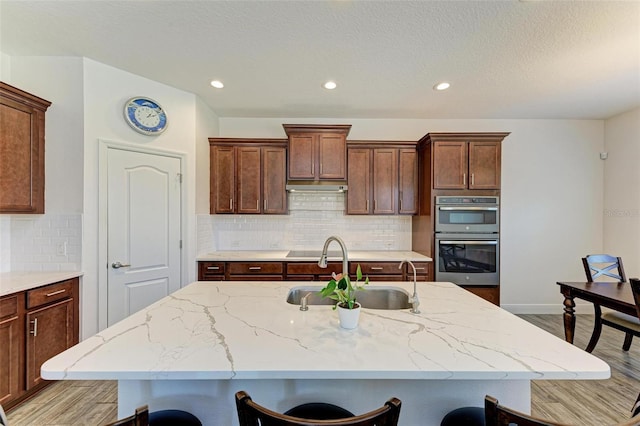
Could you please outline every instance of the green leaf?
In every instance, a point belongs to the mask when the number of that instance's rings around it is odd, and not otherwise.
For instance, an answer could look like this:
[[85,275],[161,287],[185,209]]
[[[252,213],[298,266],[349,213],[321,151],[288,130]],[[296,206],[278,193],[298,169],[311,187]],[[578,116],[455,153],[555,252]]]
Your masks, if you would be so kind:
[[347,283],[349,282],[347,280],[344,276],[343,279],[342,277],[338,283],[338,289],[342,290],[346,290],[348,285]]
[[360,264],[357,265],[356,275],[357,281],[360,281],[362,278],[362,273]]

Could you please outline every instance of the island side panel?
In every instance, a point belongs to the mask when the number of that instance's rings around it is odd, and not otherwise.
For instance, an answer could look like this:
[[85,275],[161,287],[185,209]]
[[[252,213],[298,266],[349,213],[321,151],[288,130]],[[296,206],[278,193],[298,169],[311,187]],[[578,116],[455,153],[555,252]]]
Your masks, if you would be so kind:
[[438,426],[443,417],[451,410],[464,406],[483,406],[485,395],[489,394],[497,398],[502,404],[526,413],[530,413],[530,380],[301,380],[289,379],[285,380],[120,380],[118,384],[118,418],[130,416],[137,407],[148,404],[151,411],[166,409],[178,409],[190,412],[197,416],[205,426],[219,426],[238,425],[234,396],[237,391],[244,390],[258,403],[279,412],[283,412],[296,405],[311,402],[326,402],[341,406],[357,414],[363,413],[382,406],[390,397],[398,397],[402,402],[399,426]]

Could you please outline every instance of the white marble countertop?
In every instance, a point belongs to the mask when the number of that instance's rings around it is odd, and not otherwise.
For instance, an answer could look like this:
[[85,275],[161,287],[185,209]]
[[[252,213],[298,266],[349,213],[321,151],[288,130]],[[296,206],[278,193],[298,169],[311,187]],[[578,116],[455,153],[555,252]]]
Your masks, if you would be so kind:
[[[315,284],[308,282],[196,282],[172,294],[47,361],[40,370],[44,379],[153,380],[191,379],[199,380],[236,379],[436,379],[444,380],[607,379],[611,371],[605,362],[451,283],[418,282],[421,314],[412,314],[406,310],[381,310],[363,309],[357,330],[346,330],[339,328],[337,313],[328,305],[313,305],[305,313],[284,300],[291,287]],[[404,282],[385,283],[379,282],[370,286],[394,285],[412,293],[412,284]]]
[[[304,256],[287,257],[290,251],[286,250],[280,250],[272,251],[268,250],[262,251],[220,251],[204,253],[197,257],[197,261],[318,261],[321,249],[309,251],[318,251],[318,256],[302,255]],[[348,251],[348,260],[358,262],[371,261],[379,262],[383,261],[398,262],[405,260],[409,260],[415,262],[429,262],[433,259],[414,251]],[[327,260],[339,261],[343,259],[339,256],[329,256]],[[336,246],[332,246],[329,251],[331,253],[338,251]]]
[[84,274],[78,271],[57,271],[27,272],[15,272],[8,272],[0,273],[0,296],[3,296],[27,290],[73,278],[78,277]]

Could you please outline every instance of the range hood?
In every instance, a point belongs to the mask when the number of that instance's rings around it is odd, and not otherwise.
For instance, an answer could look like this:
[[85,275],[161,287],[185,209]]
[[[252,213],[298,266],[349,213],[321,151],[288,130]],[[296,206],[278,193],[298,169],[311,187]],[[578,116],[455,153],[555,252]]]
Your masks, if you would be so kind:
[[288,181],[286,185],[286,190],[289,192],[344,192],[348,189],[346,181],[313,181],[297,180],[295,181]]

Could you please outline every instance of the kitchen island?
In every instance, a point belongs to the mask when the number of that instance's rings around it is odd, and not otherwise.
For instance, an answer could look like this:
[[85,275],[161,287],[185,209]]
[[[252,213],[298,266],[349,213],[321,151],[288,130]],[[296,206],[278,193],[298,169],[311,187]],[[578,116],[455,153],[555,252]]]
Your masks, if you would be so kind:
[[[307,282],[196,282],[168,296],[46,362],[42,368],[42,376],[48,379],[85,380],[119,380],[119,417],[130,415],[138,405],[148,404],[152,410],[175,408],[193,412],[207,425],[237,425],[234,397],[236,391],[245,390],[259,403],[281,412],[301,403],[322,401],[339,405],[357,414],[379,407],[392,395],[403,401],[399,424],[436,426],[448,411],[461,406],[482,405],[485,394],[493,395],[506,405],[526,412],[530,412],[530,380],[535,379],[606,379],[611,371],[606,363],[451,283],[433,282],[418,283],[421,314],[412,314],[407,310],[383,310],[363,309],[358,329],[350,330],[339,329],[337,314],[328,305],[312,305],[307,312],[285,301],[290,287],[311,285]],[[412,292],[412,282],[379,283],[370,286],[396,286]]]

